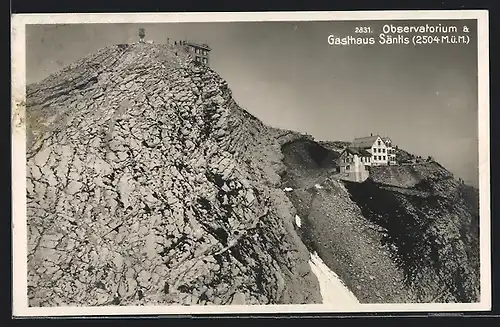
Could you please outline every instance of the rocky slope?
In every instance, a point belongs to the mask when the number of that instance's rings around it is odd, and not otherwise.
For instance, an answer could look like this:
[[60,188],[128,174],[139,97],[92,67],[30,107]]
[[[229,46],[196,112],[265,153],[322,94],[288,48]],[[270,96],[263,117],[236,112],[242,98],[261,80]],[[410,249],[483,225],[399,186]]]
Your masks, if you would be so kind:
[[[378,167],[371,170],[369,179],[363,183],[353,183],[336,180],[334,169],[323,170],[313,165],[307,167],[302,163],[314,161],[315,153],[310,151],[311,146],[303,140],[295,140],[283,146],[284,162],[287,167],[283,180],[293,191],[287,194],[297,208],[303,227],[300,233],[309,248],[318,252],[326,264],[340,276],[361,302],[474,302],[479,300],[479,230],[478,191],[454,179],[448,171],[435,162],[414,165]],[[324,146],[323,151],[334,151]]]
[[106,48],[77,62],[37,84],[29,86],[27,92],[27,138],[28,295],[30,306],[76,305],[221,304],[320,303],[319,284],[308,266],[309,253],[293,228],[295,209],[280,187],[280,175],[284,169],[280,145],[298,137],[297,133],[269,128],[240,108],[232,98],[227,83],[213,71],[192,61],[180,46],[143,44],[125,44]]

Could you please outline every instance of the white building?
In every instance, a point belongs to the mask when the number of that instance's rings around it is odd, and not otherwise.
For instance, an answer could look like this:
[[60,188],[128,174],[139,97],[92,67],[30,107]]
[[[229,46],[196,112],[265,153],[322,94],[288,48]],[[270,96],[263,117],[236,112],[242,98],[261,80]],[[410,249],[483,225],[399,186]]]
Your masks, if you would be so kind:
[[395,150],[392,146],[392,141],[387,137],[383,138],[378,135],[366,137],[357,138],[348,146],[342,151],[338,160],[339,172],[342,178],[357,182],[362,182],[368,178],[369,174],[369,167],[373,166],[396,165],[396,157]]
[[360,138],[356,138],[349,146],[349,148],[353,148],[360,149],[368,151],[371,155],[371,160],[365,164],[370,166],[389,165],[389,156],[388,149],[386,144],[380,136],[377,135],[373,136]]
[[388,137],[382,137],[382,139],[386,145],[387,149],[388,157],[388,164],[391,165],[395,165],[397,164],[396,159],[395,147],[394,149],[392,145],[392,140]]
[[372,157],[371,153],[363,149],[352,148],[348,147],[340,154],[338,165],[339,165],[339,171],[342,177],[349,180],[356,182],[362,182],[368,178],[369,172],[367,167],[371,164]]

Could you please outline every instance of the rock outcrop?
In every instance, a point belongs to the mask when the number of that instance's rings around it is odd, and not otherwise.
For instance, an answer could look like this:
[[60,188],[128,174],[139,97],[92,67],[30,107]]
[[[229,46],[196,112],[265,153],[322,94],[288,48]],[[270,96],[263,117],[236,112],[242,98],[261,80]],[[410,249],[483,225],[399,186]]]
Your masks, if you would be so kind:
[[[335,179],[335,172],[315,164],[305,165],[304,161],[314,163],[315,154],[309,143],[302,140],[295,140],[283,146],[284,162],[287,168],[282,180],[292,191],[286,193],[296,208],[301,221],[301,237],[311,251],[316,251],[325,263],[343,279],[345,283],[362,303],[396,303],[479,302],[480,283],[479,272],[479,206],[478,191],[454,179],[452,174],[436,162],[432,162],[412,165],[372,167],[369,178],[363,183],[346,182]],[[314,187],[319,183],[321,188]]]
[[435,162],[396,167],[378,167],[371,170],[373,178],[362,185],[347,184],[350,195],[360,208],[364,216],[385,230],[383,242],[390,249],[396,263],[405,276],[405,284],[408,290],[417,296],[418,302],[478,302],[480,297],[479,258],[479,198],[470,195],[478,192],[454,179],[451,173]]
[[27,138],[28,297],[30,306],[78,305],[227,304],[320,303],[319,285],[308,265],[309,253],[292,226],[296,210],[278,185],[284,168],[280,145],[300,135],[270,128],[236,105],[226,82],[212,70],[193,61],[181,46],[142,44],[119,45],[102,49],[27,89]]

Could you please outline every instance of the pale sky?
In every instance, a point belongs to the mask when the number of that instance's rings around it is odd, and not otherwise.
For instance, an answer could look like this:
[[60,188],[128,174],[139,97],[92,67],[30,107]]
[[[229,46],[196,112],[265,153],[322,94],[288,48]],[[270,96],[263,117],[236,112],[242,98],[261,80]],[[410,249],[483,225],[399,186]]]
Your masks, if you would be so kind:
[[[477,55],[475,23],[466,22],[471,34],[471,44],[428,45],[417,47],[410,45],[330,46],[327,41],[329,33],[341,36],[353,35],[355,25],[371,26],[376,38],[385,22],[363,23],[346,21],[338,22],[266,22],[127,24],[34,25],[27,27],[27,82],[36,82],[78,59],[106,46],[136,41],[138,27],[145,27],[146,39],[165,44],[167,37],[173,40],[185,39],[208,43],[212,48],[211,67],[227,80],[239,105],[269,125],[308,133],[320,140],[351,140],[371,133],[389,137],[402,148],[423,157],[432,156],[445,167],[471,185],[478,186],[477,93]],[[460,27],[465,23],[454,22]]]

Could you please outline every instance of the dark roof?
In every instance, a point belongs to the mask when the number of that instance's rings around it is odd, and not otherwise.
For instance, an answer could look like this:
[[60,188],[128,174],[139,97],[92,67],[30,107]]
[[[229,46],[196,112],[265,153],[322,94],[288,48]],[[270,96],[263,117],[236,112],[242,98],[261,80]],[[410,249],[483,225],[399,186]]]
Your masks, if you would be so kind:
[[350,147],[357,148],[370,148],[377,139],[379,136],[380,135],[376,135],[374,136],[365,137],[361,138],[357,138],[351,143]]
[[347,147],[344,151],[348,151],[346,152],[363,157],[371,157],[371,153],[366,150],[362,148]]
[[381,137],[382,139],[385,143],[390,142],[392,142],[392,140],[388,137]]
[[188,45],[190,45],[195,47],[202,48],[208,51],[211,51],[211,48],[206,44],[201,44],[193,42],[188,41],[187,44]]

